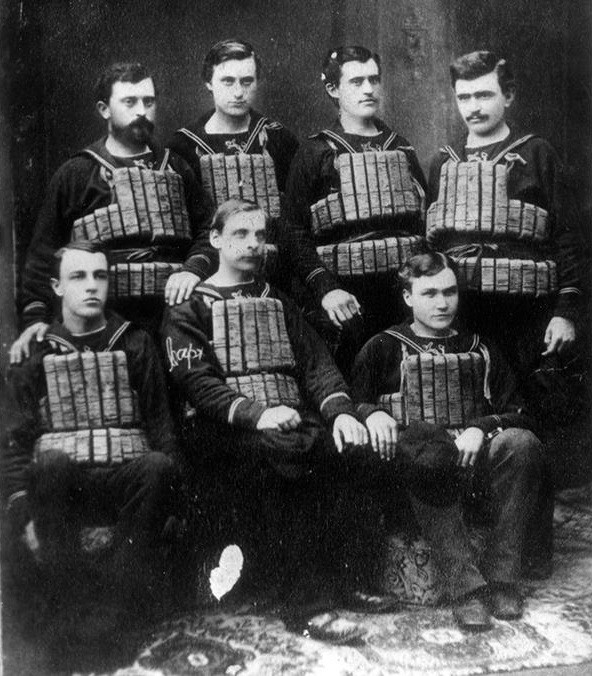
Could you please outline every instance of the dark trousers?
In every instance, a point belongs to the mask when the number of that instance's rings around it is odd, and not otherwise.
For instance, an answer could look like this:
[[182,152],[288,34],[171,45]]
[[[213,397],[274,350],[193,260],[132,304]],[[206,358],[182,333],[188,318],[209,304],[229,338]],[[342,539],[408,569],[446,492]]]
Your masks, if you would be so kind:
[[158,593],[162,577],[161,538],[164,525],[173,510],[176,479],[174,461],[163,453],[151,452],[140,458],[115,466],[85,467],[75,463],[63,452],[44,454],[33,466],[30,495],[33,517],[43,557],[52,568],[52,572],[67,585],[80,578],[81,568],[80,529],[83,525],[115,525],[114,547],[105,582],[108,591],[120,602],[134,602]]

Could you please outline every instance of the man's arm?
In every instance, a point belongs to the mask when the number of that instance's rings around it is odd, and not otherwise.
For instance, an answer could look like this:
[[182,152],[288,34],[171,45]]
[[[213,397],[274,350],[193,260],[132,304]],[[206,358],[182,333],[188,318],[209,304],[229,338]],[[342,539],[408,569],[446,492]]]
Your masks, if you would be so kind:
[[267,407],[238,393],[226,385],[224,375],[208,339],[208,316],[204,304],[194,296],[191,300],[181,305],[165,309],[161,333],[165,355],[165,363],[169,378],[189,402],[198,412],[222,423],[256,429],[258,422]]

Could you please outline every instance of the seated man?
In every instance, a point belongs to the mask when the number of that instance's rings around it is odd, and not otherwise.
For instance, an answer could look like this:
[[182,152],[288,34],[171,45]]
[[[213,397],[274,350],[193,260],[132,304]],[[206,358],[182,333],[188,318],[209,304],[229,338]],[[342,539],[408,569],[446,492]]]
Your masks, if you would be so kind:
[[[166,396],[164,376],[156,348],[149,336],[115,314],[104,314],[108,288],[108,261],[101,243],[80,240],[57,251],[51,284],[61,303],[61,320],[51,324],[43,342],[34,342],[30,356],[9,370],[8,381],[15,413],[7,426],[9,443],[2,459],[3,488],[7,497],[7,519],[15,542],[25,539],[50,579],[56,625],[63,620],[80,640],[89,641],[101,630],[115,639],[118,623],[145,618],[163,597],[165,568],[163,530],[174,511],[177,472],[174,458],[176,439]],[[100,581],[84,567],[80,543],[82,525],[115,524],[112,550]],[[90,585],[107,593],[107,603],[98,606]],[[67,602],[78,601],[77,614]]]
[[413,313],[412,322],[398,325],[379,333],[368,342],[357,357],[353,373],[353,388],[358,401],[367,402],[372,408],[378,402],[391,411],[401,428],[420,420],[462,430],[457,432],[458,464],[478,480],[487,481],[493,522],[488,545],[479,568],[474,561],[458,508],[449,512],[449,526],[435,525],[443,531],[439,533],[425,524],[445,593],[457,602],[455,614],[460,625],[472,629],[486,628],[490,623],[487,605],[496,618],[516,619],[523,613],[518,589],[526,531],[533,516],[541,481],[543,454],[542,445],[531,429],[531,421],[524,413],[513,375],[492,345],[484,343],[477,334],[468,334],[453,328],[459,301],[456,271],[453,263],[439,252],[413,256],[403,267],[400,274],[404,289],[402,297]]

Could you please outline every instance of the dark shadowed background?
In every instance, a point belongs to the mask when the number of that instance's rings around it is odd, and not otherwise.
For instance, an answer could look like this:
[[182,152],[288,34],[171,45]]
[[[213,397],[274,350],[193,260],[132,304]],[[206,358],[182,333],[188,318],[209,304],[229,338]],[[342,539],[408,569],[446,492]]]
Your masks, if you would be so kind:
[[264,68],[258,108],[281,121],[302,137],[332,120],[333,110],[321,87],[320,63],[328,48],[345,43],[358,43],[380,52],[384,66],[384,118],[414,143],[425,171],[431,155],[445,140],[462,131],[448,79],[448,64],[456,54],[488,47],[509,60],[518,77],[520,91],[511,115],[515,122],[550,139],[569,168],[581,209],[586,242],[590,240],[592,130],[591,119],[592,75],[592,3],[588,0],[326,0],[322,3],[309,0],[0,0],[0,316],[0,366],[4,368],[6,347],[17,333],[13,309],[14,286],[39,206],[52,173],[72,153],[98,137],[104,129],[94,109],[93,86],[98,72],[113,60],[141,60],[153,70],[159,93],[159,127],[162,140],[178,127],[189,122],[208,108],[211,100],[200,79],[201,62],[208,48],[219,39],[238,35],[252,42],[263,60]]

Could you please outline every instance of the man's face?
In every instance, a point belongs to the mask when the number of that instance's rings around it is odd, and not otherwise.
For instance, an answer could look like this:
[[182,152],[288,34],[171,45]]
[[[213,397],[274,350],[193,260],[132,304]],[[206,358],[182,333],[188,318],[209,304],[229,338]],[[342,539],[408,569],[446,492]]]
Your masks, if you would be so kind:
[[470,133],[474,135],[487,138],[495,133],[505,122],[506,109],[511,105],[514,97],[513,92],[503,93],[499,84],[498,77],[495,71],[471,80],[457,80],[455,84],[456,99],[459,111]]
[[243,117],[249,112],[254,102],[258,85],[256,64],[253,56],[241,60],[233,59],[222,62],[214,67],[211,81],[206,83],[206,87],[212,94],[216,110],[230,117]]
[[110,98],[108,102],[98,102],[97,107],[102,117],[108,121],[111,134],[123,142],[132,145],[144,145],[149,143],[153,134],[156,115],[156,102],[154,85],[151,78],[146,78],[137,83],[117,81],[113,84]]
[[421,335],[434,336],[446,334],[456,316],[459,298],[457,281],[453,270],[446,268],[434,275],[412,278],[411,291],[404,289],[403,294],[405,302],[412,309],[415,328]]
[[89,321],[95,320],[103,316],[108,292],[108,265],[104,253],[93,253],[77,250],[67,250],[61,259],[59,279],[53,279],[52,284],[54,291],[62,300],[62,315]]
[[381,79],[378,65],[374,59],[370,59],[366,62],[352,61],[344,63],[341,68],[341,78],[337,87],[329,83],[326,88],[330,96],[338,102],[340,112],[346,113],[351,117],[366,119],[374,117],[378,110],[382,90]]
[[264,253],[266,234],[266,227],[265,216],[261,210],[245,212],[239,212],[229,217],[221,233],[215,230],[211,231],[210,239],[213,247],[219,250],[220,263],[235,271],[250,272],[256,272],[260,267]]

